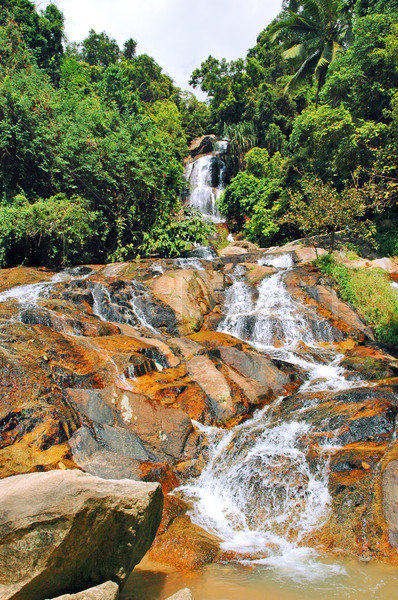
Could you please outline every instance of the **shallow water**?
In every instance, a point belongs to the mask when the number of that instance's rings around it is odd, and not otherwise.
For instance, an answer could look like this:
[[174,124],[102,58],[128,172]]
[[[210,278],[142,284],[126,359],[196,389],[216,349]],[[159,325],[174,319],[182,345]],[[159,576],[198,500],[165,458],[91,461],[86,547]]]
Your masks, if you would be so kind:
[[237,564],[219,565],[211,565],[196,573],[184,573],[171,570],[163,570],[153,563],[143,562],[134,570],[121,594],[121,600],[164,600],[182,588],[189,587],[196,600],[329,600],[333,599],[350,600],[393,600],[398,598],[398,566],[379,563],[367,563],[354,560],[335,560],[328,558],[322,561],[316,558],[312,564],[307,559],[303,564],[301,573],[296,570],[293,577],[288,565],[275,568],[260,566],[246,566]]

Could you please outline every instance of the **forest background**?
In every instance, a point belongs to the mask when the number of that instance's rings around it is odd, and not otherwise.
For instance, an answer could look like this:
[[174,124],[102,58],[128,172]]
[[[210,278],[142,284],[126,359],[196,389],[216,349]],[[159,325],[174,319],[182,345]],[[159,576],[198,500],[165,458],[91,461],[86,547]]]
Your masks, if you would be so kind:
[[184,204],[183,162],[191,139],[209,132],[230,140],[227,158],[228,187],[219,205],[233,231],[264,247],[314,233],[331,233],[342,229],[370,237],[383,254],[398,255],[398,0],[286,0],[278,17],[258,35],[257,44],[240,60],[229,62],[209,56],[192,74],[191,84],[208,94],[208,103],[199,102],[191,93],[181,91],[150,56],[137,53],[137,42],[129,38],[122,49],[104,32],[91,31],[82,44],[68,44],[64,37],[64,15],[52,3],[39,13],[30,0],[3,0],[0,10],[0,267],[28,264],[55,266],[79,263],[113,261],[154,254],[173,257],[193,243],[203,243],[213,228]]

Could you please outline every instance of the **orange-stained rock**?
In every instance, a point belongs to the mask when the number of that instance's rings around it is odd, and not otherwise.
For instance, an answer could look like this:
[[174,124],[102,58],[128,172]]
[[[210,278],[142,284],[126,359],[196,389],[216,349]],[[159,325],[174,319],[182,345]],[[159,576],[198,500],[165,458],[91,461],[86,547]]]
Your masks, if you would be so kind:
[[249,253],[248,252],[247,248],[240,247],[234,244],[232,244],[220,250],[219,253],[222,256],[240,255]]
[[178,271],[167,273],[151,281],[149,285],[154,295],[166,304],[170,306],[176,315],[181,333],[190,333],[199,329],[203,322],[203,316],[211,311],[217,302],[216,292],[222,290],[224,286],[224,280],[223,276],[220,272],[212,271],[200,271],[183,269]]
[[16,286],[24,285],[48,281],[55,275],[55,272],[43,267],[44,268],[24,267],[14,267],[16,268],[4,269],[0,269],[0,292],[2,292]]
[[[177,477],[172,467],[166,463],[160,463],[142,462],[140,465],[140,478],[144,481],[161,483],[163,494],[167,494],[180,485],[180,481]],[[171,495],[170,498],[174,498]]]
[[203,330],[189,336],[189,339],[194,341],[209,349],[214,348],[220,346],[234,346],[240,349],[248,346],[236,338],[227,334],[220,332]]
[[246,278],[249,283],[253,285],[257,284],[262,281],[263,277],[269,276],[275,273],[276,269],[271,266],[266,266],[260,265],[256,263],[245,263],[245,267],[247,268],[246,273]]
[[187,515],[181,515],[176,517],[166,532],[156,538],[148,554],[149,559],[158,562],[171,565],[180,570],[187,571],[195,570],[204,565],[213,562],[219,551],[219,545],[221,541],[218,537],[208,533],[200,527],[193,524]]
[[185,514],[189,508],[187,503],[183,500],[176,496],[165,493],[164,488],[163,489],[164,497],[164,501],[162,519],[157,532],[157,537],[159,537],[164,533],[165,533],[175,519],[180,516]]
[[367,347],[363,346],[357,346],[347,351],[341,365],[348,370],[358,373],[364,378],[370,380],[379,380],[386,379],[398,376],[398,360],[392,356],[378,348]]

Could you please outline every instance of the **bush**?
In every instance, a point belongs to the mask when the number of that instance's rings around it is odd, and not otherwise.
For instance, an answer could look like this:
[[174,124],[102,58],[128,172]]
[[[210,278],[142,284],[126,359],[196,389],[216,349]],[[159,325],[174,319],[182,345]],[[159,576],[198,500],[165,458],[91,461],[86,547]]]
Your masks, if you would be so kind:
[[15,266],[22,263],[37,264],[51,266],[78,264],[91,259],[97,252],[100,233],[106,234],[100,213],[90,210],[88,201],[78,196],[69,199],[62,193],[45,200],[41,199],[31,205],[24,196],[15,197],[13,205],[0,207],[0,266]]
[[391,286],[387,275],[381,271],[366,271],[362,269],[353,269],[337,262],[332,255],[325,255],[317,259],[316,264],[324,274],[330,276],[337,282],[341,298],[354,306],[364,321],[374,329],[377,340],[398,346],[398,294]]

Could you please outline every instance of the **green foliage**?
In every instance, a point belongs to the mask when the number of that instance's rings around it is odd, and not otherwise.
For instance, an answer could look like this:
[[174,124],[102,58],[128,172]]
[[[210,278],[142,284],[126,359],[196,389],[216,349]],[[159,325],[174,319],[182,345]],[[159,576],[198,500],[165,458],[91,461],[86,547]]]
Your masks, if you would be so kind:
[[386,127],[383,123],[377,123],[360,119],[355,120],[349,111],[342,106],[335,108],[323,104],[316,109],[312,107],[307,109],[296,119],[290,139],[290,145],[292,152],[306,159],[314,171],[321,174],[323,178],[329,178],[340,185],[345,181],[349,180],[358,166],[369,168],[374,160],[374,149],[383,144]]
[[321,100],[334,106],[341,104],[348,108],[353,116],[357,118],[379,121],[386,119],[382,112],[388,107],[394,91],[398,86],[398,47],[397,42],[398,24],[393,17],[383,14],[372,14],[357,20],[354,27],[354,42],[347,51],[339,56],[331,67],[321,95]]
[[40,68],[44,68],[55,84],[59,82],[59,73],[63,52],[62,39],[64,27],[64,19],[62,14],[55,4],[50,3],[40,15],[36,11],[34,3],[28,0],[3,0],[0,10],[0,26],[4,27],[8,24],[16,26],[20,35],[20,40],[29,50],[32,58]]
[[264,148],[254,147],[248,152],[245,157],[246,163],[246,169],[249,174],[253,175],[258,178],[265,177],[266,175],[269,164],[269,155],[268,151]]
[[87,38],[83,39],[81,55],[83,61],[87,62],[89,65],[94,66],[108,67],[109,65],[114,64],[118,61],[120,54],[120,50],[116,40],[111,38],[104,32],[99,34],[94,31],[94,29],[91,29]]
[[324,82],[328,68],[343,50],[346,37],[349,32],[349,27],[339,17],[339,0],[298,0],[294,5],[290,5],[280,19],[270,27],[269,31],[274,39],[282,39],[286,42],[288,47],[283,53],[284,58],[293,61],[299,66],[294,74],[289,80],[286,86],[286,91],[291,89],[307,75],[314,73],[317,84],[316,104],[319,92]]
[[17,196],[12,206],[0,206],[0,266],[13,266],[26,262],[37,265],[46,264],[53,266],[76,264],[90,260],[96,253],[101,230],[105,234],[105,226],[99,213],[89,209],[89,203],[86,199],[76,196],[69,199],[62,193],[44,200],[40,199],[31,205],[24,196]]
[[267,150],[259,148],[254,148],[245,155],[248,166],[247,170],[239,172],[232,180],[219,202],[219,210],[228,218],[232,231],[242,230],[246,237],[250,240],[261,245],[266,245],[272,243],[280,231],[280,217],[285,204],[284,179],[285,163],[278,152],[269,161]]
[[213,224],[203,219],[202,215],[198,211],[186,206],[183,207],[176,205],[174,214],[161,214],[155,222],[150,233],[145,233],[142,248],[143,255],[158,254],[168,257],[179,256],[184,250],[188,250],[195,244],[202,244],[206,243],[209,237],[215,233],[215,229]]
[[398,294],[391,287],[389,279],[383,272],[349,268],[338,262],[330,255],[319,257],[316,263],[323,273],[335,279],[339,287],[339,293],[342,299],[353,304],[358,312],[365,322],[373,327],[378,340],[387,343],[398,345]]
[[324,184],[318,180],[302,180],[303,195],[299,193],[290,196],[290,212],[284,216],[284,221],[296,224],[307,237],[319,234],[330,234],[330,253],[334,248],[335,232],[344,230],[353,233],[360,234],[365,237],[371,237],[374,233],[374,225],[363,218],[367,208],[365,200],[360,191],[355,188],[347,188],[340,193],[330,184]]
[[230,161],[231,169],[236,172],[245,166],[245,156],[249,149],[255,145],[256,141],[256,137],[253,124],[249,122],[241,122],[236,124],[224,124],[223,138],[229,141],[228,149],[227,160]]
[[181,96],[180,113],[181,111],[181,123],[184,129],[188,141],[205,134],[209,128],[210,124],[210,111],[207,105],[203,102],[198,101],[196,97],[190,92],[183,92]]
[[[174,226],[179,194],[183,184],[183,160],[187,145],[183,110],[179,91],[157,63],[147,55],[135,56],[135,40],[127,40],[122,56],[116,43],[104,33],[96,34],[93,29],[82,45],[70,45],[63,58],[56,87],[49,68],[40,68],[31,48],[34,32],[44,25],[28,0],[9,0],[9,4],[25,9],[18,22],[10,20],[8,12],[0,23],[0,41],[5,50],[0,59],[0,193],[3,219],[0,257],[3,265],[19,263],[66,264],[80,260],[128,258],[147,252],[150,246],[171,253],[193,240],[202,239],[206,227],[195,218],[181,220]],[[193,104],[192,125],[201,127],[208,117],[200,103]],[[47,7],[45,23],[50,23],[50,12],[56,18],[55,7]],[[167,232],[160,243],[159,223],[164,223]],[[19,23],[24,24],[29,45],[21,35]],[[54,31],[47,36],[56,43]],[[172,237],[168,248],[166,241],[167,235]]]

